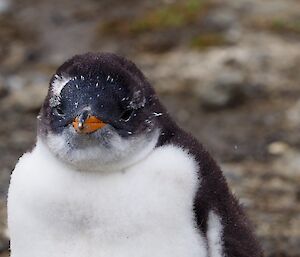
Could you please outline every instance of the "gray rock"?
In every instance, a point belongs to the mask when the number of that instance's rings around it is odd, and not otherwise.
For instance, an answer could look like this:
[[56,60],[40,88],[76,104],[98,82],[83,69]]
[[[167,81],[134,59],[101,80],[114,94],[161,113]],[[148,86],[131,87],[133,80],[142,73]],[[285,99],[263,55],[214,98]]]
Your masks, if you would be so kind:
[[47,93],[48,81],[43,77],[34,77],[32,80],[30,79],[27,80],[20,77],[16,77],[10,83],[14,81],[18,83],[9,86],[13,88],[13,89],[9,95],[4,99],[3,104],[6,108],[16,108],[24,112],[34,112],[40,109],[42,103]]
[[8,0],[0,0],[0,15],[6,13],[10,10],[11,4],[12,3]]
[[236,13],[230,9],[228,8],[221,8],[223,9],[218,9],[211,12],[209,16],[205,19],[204,24],[204,26],[208,29],[218,31],[222,31],[227,30],[236,25],[237,21]]
[[198,93],[201,100],[201,104],[206,108],[216,109],[230,106],[235,105],[242,102],[244,98],[244,94],[243,89],[245,82],[245,78],[242,72],[236,71],[226,71],[219,74],[209,83],[199,88]]
[[241,38],[241,34],[242,34],[240,26],[236,25],[237,26],[233,26],[229,29],[228,29],[224,35],[224,39],[230,44],[234,44],[238,43],[238,42]]

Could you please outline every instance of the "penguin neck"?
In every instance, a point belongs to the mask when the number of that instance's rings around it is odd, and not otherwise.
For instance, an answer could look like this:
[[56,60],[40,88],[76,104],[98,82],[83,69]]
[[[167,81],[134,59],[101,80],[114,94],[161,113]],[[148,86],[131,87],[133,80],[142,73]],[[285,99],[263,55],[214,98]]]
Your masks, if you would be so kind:
[[174,138],[177,137],[176,141],[178,139],[179,139],[183,132],[182,130],[169,115],[165,115],[164,119],[160,121],[160,128],[161,128],[159,137],[157,141],[156,147],[158,147],[169,144],[173,144],[174,142]]
[[97,163],[97,161],[93,161],[90,166],[86,164],[82,165],[69,162],[63,159],[59,156],[53,152],[51,150],[43,136],[38,136],[37,139],[36,148],[40,148],[44,155],[49,156],[59,163],[71,169],[83,172],[113,172],[124,171],[129,168],[141,162],[151,155],[155,148],[157,144],[158,139],[160,135],[160,131],[158,130],[153,133],[153,134],[151,139],[144,145],[136,148],[133,152],[128,154],[127,157],[117,161],[103,164],[104,163]]

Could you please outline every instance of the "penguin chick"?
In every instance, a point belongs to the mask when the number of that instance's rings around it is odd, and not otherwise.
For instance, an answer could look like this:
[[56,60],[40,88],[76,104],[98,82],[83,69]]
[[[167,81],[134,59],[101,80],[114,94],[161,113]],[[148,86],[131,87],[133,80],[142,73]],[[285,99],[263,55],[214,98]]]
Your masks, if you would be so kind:
[[11,257],[198,257],[261,257],[262,253],[245,216],[237,201],[230,192],[222,172],[208,153],[193,137],[182,130],[176,125],[158,99],[152,87],[142,73],[132,62],[113,54],[95,54],[90,53],[75,56],[63,64],[51,79],[48,93],[38,117],[38,134],[35,148],[21,157],[12,174],[8,196],[8,223],[11,240]]

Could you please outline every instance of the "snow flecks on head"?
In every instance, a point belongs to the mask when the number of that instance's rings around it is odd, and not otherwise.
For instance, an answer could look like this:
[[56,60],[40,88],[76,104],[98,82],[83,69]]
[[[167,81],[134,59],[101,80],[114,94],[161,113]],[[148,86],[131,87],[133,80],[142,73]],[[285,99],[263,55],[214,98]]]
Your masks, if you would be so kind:
[[67,83],[71,80],[72,80],[72,78],[61,76],[60,76],[56,74],[54,77],[54,79],[52,83],[52,89],[53,95],[54,95],[59,97],[62,90]]
[[135,109],[143,108],[145,106],[146,102],[146,98],[143,96],[141,91],[140,90],[133,92],[133,96],[132,99],[129,104],[129,107]]
[[115,82],[114,81],[114,79],[109,75],[108,74],[106,81],[110,82],[111,83]]
[[153,112],[153,115],[156,117],[158,117],[164,114],[161,113]]

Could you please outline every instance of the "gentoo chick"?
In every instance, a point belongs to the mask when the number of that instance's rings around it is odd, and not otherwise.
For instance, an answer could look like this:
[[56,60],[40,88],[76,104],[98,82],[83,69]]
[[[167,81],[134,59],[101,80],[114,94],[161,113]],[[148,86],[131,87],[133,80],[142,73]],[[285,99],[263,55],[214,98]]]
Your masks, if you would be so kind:
[[11,257],[186,257],[262,257],[262,251],[253,234],[241,207],[228,188],[226,181],[220,169],[210,155],[196,139],[177,126],[159,100],[153,88],[134,63],[114,54],[104,53],[89,53],[75,56],[61,65],[51,79],[48,94],[39,114],[37,140],[34,149],[21,157],[12,174],[8,196],[8,223],[11,240]]

